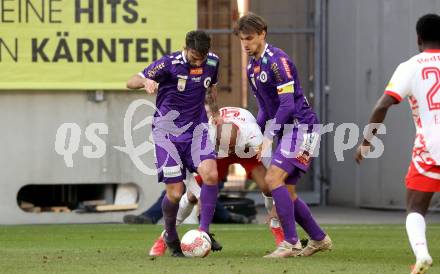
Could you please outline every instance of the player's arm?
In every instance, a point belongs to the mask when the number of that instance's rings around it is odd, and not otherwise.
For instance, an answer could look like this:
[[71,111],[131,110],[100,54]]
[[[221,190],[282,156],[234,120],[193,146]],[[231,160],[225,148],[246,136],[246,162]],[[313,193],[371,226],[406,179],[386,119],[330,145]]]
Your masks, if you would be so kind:
[[370,150],[371,145],[368,140],[377,133],[377,125],[384,121],[388,110],[392,105],[397,104],[405,97],[410,94],[411,86],[411,80],[414,73],[414,69],[406,63],[402,63],[396,69],[383,95],[379,99],[374,107],[370,117],[368,127],[366,132],[370,133],[370,135],[363,139],[362,143],[358,147],[355,154],[355,159],[358,164],[363,160]]
[[158,87],[158,83],[148,78],[144,78],[142,77],[138,74],[131,76],[131,78],[127,81],[127,88],[132,89],[138,89],[142,88],[146,90],[148,94],[152,94],[156,92]]
[[217,85],[212,85],[210,88],[209,86],[206,97],[206,102],[208,105],[212,115],[214,121],[217,121],[217,118],[220,116],[219,109],[217,102]]
[[132,76],[127,82],[127,88],[134,89],[144,88],[148,94],[154,94],[158,89],[159,83],[165,80],[169,73],[169,56],[165,56],[160,59],[152,63],[141,72],[137,74]]
[[260,128],[262,132],[264,132],[265,126],[265,124],[268,118],[267,119],[267,115],[263,108],[260,106],[259,106],[256,120],[258,125]]
[[272,145],[273,137],[277,135],[281,128],[295,112],[294,95],[295,89],[294,85],[295,81],[293,74],[292,74],[295,70],[294,64],[284,57],[278,57],[271,66],[271,77],[276,80],[277,86],[277,93],[279,97],[280,103],[274,118],[269,125],[266,125],[261,149],[257,155],[257,159],[261,161],[262,157],[268,157],[268,152]]
[[214,61],[217,63],[216,64],[215,71],[212,81],[209,88],[208,88],[206,97],[206,101],[209,106],[212,116],[214,123],[217,124],[217,122],[220,118],[219,108],[217,102],[217,96],[218,92],[217,88],[218,82],[219,67],[220,63],[218,59]]
[[[296,80],[293,74],[296,70],[294,64],[287,58],[283,56],[278,56],[275,60],[271,67],[271,74],[272,78],[276,80],[277,90],[278,95],[280,102],[280,104],[275,115],[275,119],[273,125],[279,125],[283,126],[288,120],[295,112],[294,96],[295,88],[295,82]],[[278,134],[278,133],[281,128],[277,126],[272,126],[269,130],[270,135],[274,136]]]
[[[393,105],[400,102],[394,97],[387,94],[383,94],[379,99],[374,107],[371,115],[369,121],[367,133],[371,131],[372,135],[376,135],[377,131],[377,127],[373,126],[376,124],[382,123],[385,119],[388,109]],[[362,142],[358,147],[356,151],[355,158],[356,161],[359,165],[364,156],[370,149],[371,144],[365,137]]]

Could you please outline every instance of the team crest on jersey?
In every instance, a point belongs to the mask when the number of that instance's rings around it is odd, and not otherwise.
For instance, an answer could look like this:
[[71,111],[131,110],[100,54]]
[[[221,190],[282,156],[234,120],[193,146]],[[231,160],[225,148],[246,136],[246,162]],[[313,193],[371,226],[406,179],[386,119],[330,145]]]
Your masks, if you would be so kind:
[[259,78],[260,76],[260,80],[263,84],[264,83],[267,81],[267,77],[268,77],[266,72],[264,71],[261,72]]
[[210,86],[211,82],[211,77],[208,77],[204,79],[204,87],[207,88]]
[[188,76],[181,75],[177,75],[178,79],[177,87],[178,91],[184,91],[186,86],[186,83]]

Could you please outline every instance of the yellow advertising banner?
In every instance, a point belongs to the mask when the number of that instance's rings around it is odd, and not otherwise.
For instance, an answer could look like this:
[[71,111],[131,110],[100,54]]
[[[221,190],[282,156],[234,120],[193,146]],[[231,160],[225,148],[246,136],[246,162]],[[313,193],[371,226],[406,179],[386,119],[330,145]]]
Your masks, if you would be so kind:
[[0,89],[123,89],[128,78],[165,54],[181,49],[187,32],[196,28],[197,22],[197,0],[0,0]]

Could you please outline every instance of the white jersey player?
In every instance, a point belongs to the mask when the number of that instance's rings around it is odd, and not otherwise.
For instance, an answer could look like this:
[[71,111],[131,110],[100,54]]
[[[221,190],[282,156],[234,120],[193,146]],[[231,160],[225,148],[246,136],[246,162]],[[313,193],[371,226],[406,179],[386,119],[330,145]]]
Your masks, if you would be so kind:
[[[427,14],[419,19],[416,26],[419,48],[421,52],[398,66],[386,88],[385,93],[379,100],[374,109],[369,123],[382,123],[389,107],[408,97],[416,128],[416,134],[411,162],[406,176],[407,198],[407,209],[406,228],[410,243],[416,258],[416,263],[411,273],[416,274],[425,273],[432,264],[432,259],[428,251],[425,233],[426,225],[424,217],[427,211],[434,192],[440,192],[440,30],[440,16],[436,14]],[[370,144],[367,139],[357,148],[356,159],[359,164],[370,148]]]

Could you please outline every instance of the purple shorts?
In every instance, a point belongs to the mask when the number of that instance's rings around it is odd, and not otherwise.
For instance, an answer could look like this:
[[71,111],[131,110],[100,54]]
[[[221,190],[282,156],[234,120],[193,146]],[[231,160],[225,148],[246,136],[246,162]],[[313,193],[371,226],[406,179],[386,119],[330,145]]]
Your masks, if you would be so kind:
[[287,184],[295,185],[305,171],[306,172],[310,166],[312,160],[312,156],[316,147],[319,142],[319,134],[313,133],[298,133],[298,129],[296,128],[287,133],[285,131],[278,144],[272,157],[271,164],[277,166],[289,174],[285,182]]
[[155,140],[155,149],[156,165],[158,173],[158,182],[173,183],[182,182],[186,177],[186,170],[192,172],[196,172],[198,167],[202,161],[209,159],[215,160],[217,155],[214,150],[214,147],[207,136],[207,132],[203,132],[205,133],[199,137],[189,141],[173,142],[168,139]]

